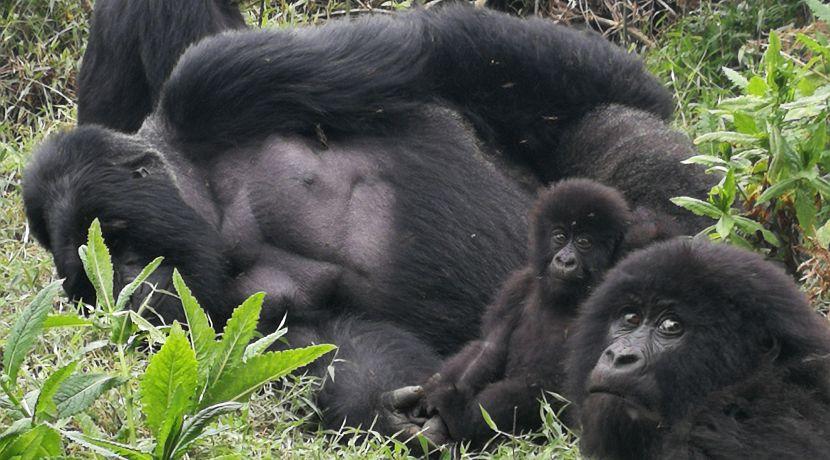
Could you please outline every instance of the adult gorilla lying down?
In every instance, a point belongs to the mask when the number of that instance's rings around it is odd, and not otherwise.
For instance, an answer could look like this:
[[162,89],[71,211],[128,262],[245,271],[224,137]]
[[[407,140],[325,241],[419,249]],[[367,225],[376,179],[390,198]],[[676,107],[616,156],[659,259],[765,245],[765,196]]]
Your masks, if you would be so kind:
[[580,413],[582,452],[593,458],[644,459],[826,458],[830,449],[830,331],[825,320],[812,310],[791,279],[781,270],[752,253],[722,245],[679,240],[655,245],[630,256],[613,269],[582,307],[582,312],[575,325],[567,370],[571,388],[569,396]]
[[[25,174],[24,199],[34,236],[51,251],[68,294],[89,300],[95,296],[76,254],[92,218],[100,218],[122,284],[156,255],[167,259],[151,281],[167,287],[175,265],[220,328],[241,299],[259,289],[268,293],[261,324],[272,327],[287,313],[292,346],[315,340],[339,344],[336,379],[326,382],[319,401],[328,424],[373,425],[385,434],[416,427],[395,411],[395,398],[380,396],[389,390],[423,380],[435,371],[439,357],[455,351],[478,330],[480,314],[507,274],[522,264],[526,249],[526,214],[537,186],[567,175],[593,178],[622,190],[632,205],[647,208],[667,224],[694,232],[700,222],[668,201],[677,194],[704,196],[709,185],[700,170],[678,164],[692,152],[686,138],[666,128],[672,99],[638,60],[595,35],[579,33],[538,19],[524,20],[456,5],[441,9],[331,23],[327,26],[284,30],[231,32],[203,40],[185,52],[162,89],[158,105],[135,134],[123,134],[91,124],[51,137],[37,152]],[[180,314],[177,299],[159,297],[152,304],[167,320]],[[100,60],[88,59],[117,79],[120,75]],[[150,19],[137,14],[133,21],[159,23],[167,16]]]

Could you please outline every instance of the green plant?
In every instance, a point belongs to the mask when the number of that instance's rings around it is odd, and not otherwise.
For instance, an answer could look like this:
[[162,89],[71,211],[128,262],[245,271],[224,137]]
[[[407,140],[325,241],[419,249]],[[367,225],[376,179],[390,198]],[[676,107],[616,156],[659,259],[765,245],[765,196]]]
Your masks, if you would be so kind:
[[[123,309],[137,289],[163,261],[160,257],[154,260],[115,297],[113,291],[113,267],[97,218],[90,227],[87,244],[78,249],[84,268],[96,292],[96,305],[86,318],[75,315],[49,315],[53,300],[60,288],[60,282],[54,282],[42,291],[16,321],[5,346],[0,386],[5,394],[4,405],[20,413],[13,425],[0,436],[0,458],[41,458],[62,454],[62,438],[67,438],[103,455],[132,459],[177,459],[183,457],[195,442],[204,436],[206,427],[218,416],[239,410],[254,392],[262,386],[306,365],[335,348],[332,344],[279,351],[265,351],[287,331],[280,329],[253,342],[264,298],[264,293],[254,294],[235,310],[221,335],[215,332],[204,312],[178,272],[174,270],[173,283],[181,300],[188,326],[187,332],[175,321],[170,328],[155,327],[140,315],[148,300],[136,311]],[[46,327],[90,326],[105,333],[110,345],[116,347],[121,371],[119,376],[74,372],[78,365],[76,360],[57,370],[44,380],[39,390],[21,397],[15,386],[17,374],[40,333]],[[128,436],[127,443],[66,429],[66,421],[74,415],[84,411],[105,391],[120,386],[124,397]],[[128,354],[137,353],[130,345],[136,343],[140,335],[162,346],[151,357],[145,371],[136,379]],[[141,422],[152,436],[147,448],[138,446],[137,435]],[[140,420],[135,410],[133,388],[137,379],[140,404],[144,419]]]
[[[720,129],[696,137],[695,144],[712,144],[712,153],[693,156],[686,162],[705,165],[709,171],[721,175],[721,180],[712,189],[706,201],[678,196],[673,201],[697,214],[711,217],[716,223],[703,231],[713,238],[760,250],[785,261],[794,272],[800,263],[800,251],[817,243],[825,247],[830,243],[830,208],[824,202],[830,195],[830,140],[827,120],[830,98],[830,51],[827,38],[820,33],[813,37],[799,33],[796,40],[802,47],[806,61],[784,52],[778,34],[770,32],[768,45],[759,70],[743,73],[727,68],[722,69],[725,75],[741,94],[724,100],[708,112],[719,120]],[[830,8],[817,3],[811,5],[817,13]]]

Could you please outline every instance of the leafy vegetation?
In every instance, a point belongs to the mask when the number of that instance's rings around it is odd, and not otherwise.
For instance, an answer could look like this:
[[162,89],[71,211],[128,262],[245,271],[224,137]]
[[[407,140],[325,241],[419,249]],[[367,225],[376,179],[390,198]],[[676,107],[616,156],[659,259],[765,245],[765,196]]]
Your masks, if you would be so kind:
[[[218,335],[177,273],[173,282],[189,326],[154,327],[138,313],[122,309],[161,260],[151,262],[136,282],[114,293],[109,255],[96,225],[83,249],[84,266],[98,293],[95,305],[75,305],[61,298],[49,255],[30,239],[20,198],[20,173],[32,149],[46,134],[74,124],[74,78],[86,38],[91,6],[90,0],[8,0],[0,3],[0,247],[0,459],[57,456],[100,458],[113,455],[128,458],[403,458],[413,454],[402,443],[367,430],[321,430],[311,394],[320,382],[288,372],[328,350],[320,348],[267,352],[285,330],[261,337],[254,331],[262,297],[256,294],[241,305],[224,334]],[[678,95],[678,126],[696,139],[701,153],[689,161],[703,164],[722,179],[706,201],[677,201],[713,218],[709,236],[759,250],[783,261],[803,278],[805,289],[825,312],[830,291],[829,212],[826,203],[830,159],[827,121],[829,92],[828,6],[816,0],[703,1],[693,9],[694,2],[650,2],[670,7],[648,17],[637,5],[649,3],[627,0],[603,11],[599,2],[580,2],[595,9],[569,10],[630,48],[645,51],[648,66]],[[362,2],[298,0],[294,2],[240,1],[251,25],[280,27],[316,23],[332,18],[409,8],[411,0]],[[512,438],[484,455],[457,448],[460,458],[579,458],[575,437],[558,422],[555,411],[545,403],[540,414],[545,424],[538,432]],[[575,2],[522,2],[522,10],[546,12],[556,17]]]

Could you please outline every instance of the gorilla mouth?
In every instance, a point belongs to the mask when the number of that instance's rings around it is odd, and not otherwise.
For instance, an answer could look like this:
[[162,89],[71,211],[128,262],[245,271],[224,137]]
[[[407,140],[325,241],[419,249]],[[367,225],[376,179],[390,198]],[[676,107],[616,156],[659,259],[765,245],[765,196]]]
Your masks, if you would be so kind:
[[659,422],[661,418],[658,413],[649,407],[649,405],[636,396],[631,394],[627,394],[610,388],[597,386],[599,387],[592,387],[588,389],[589,396],[607,396],[614,400],[622,402],[630,410],[626,411],[631,419],[641,419],[657,421]]

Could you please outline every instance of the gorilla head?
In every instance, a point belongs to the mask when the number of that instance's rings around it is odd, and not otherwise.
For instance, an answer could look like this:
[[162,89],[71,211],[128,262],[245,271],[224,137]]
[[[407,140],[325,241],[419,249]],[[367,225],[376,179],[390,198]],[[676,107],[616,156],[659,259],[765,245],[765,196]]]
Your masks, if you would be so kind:
[[537,275],[545,298],[560,297],[578,298],[591,287],[618,256],[631,217],[627,203],[620,192],[615,189],[587,179],[572,179],[559,182],[541,193],[531,213],[530,250],[532,271]]
[[[571,355],[568,362],[570,395],[578,410],[583,433],[581,443],[585,454],[602,458],[675,458],[677,452],[683,458],[698,449],[708,457],[707,448],[722,445],[763,452],[761,446],[750,442],[770,443],[791,425],[784,413],[765,418],[764,408],[786,402],[791,409],[819,386],[826,388],[826,375],[815,381],[828,367],[824,359],[809,359],[830,352],[828,328],[811,309],[790,278],[757,255],[726,246],[688,240],[672,240],[632,254],[609,273],[582,308],[570,345]],[[823,403],[814,401],[797,414],[800,420],[827,416],[826,398]],[[728,455],[729,450],[714,448],[718,455]]]

